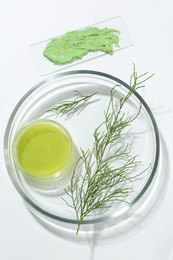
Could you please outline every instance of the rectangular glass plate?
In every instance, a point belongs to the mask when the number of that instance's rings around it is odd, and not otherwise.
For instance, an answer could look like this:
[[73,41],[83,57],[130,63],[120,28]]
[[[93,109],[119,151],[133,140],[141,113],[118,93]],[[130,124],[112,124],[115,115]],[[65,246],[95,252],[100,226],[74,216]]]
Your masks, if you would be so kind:
[[[44,76],[67,68],[87,61],[93,59],[97,58],[104,55],[112,55],[110,54],[106,54],[100,51],[95,52],[91,52],[86,55],[82,58],[70,63],[62,65],[56,65],[50,61],[45,57],[44,58],[43,52],[46,46],[50,41],[52,39],[50,39],[37,43],[30,46],[30,50],[32,58],[38,72],[41,76]],[[114,52],[118,51],[131,46],[133,45],[128,32],[125,25],[122,17],[118,16],[104,21],[87,26],[81,29],[87,28],[88,27],[95,26],[99,28],[103,28],[107,27],[115,29],[119,31],[121,31],[120,32],[119,39],[120,37],[119,46],[121,47],[115,47],[114,45]]]

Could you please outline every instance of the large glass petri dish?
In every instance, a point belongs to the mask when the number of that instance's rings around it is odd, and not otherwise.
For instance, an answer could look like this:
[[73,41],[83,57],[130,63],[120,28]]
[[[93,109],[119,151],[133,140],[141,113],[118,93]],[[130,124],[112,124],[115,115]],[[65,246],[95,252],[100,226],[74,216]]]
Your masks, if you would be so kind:
[[[29,90],[16,106],[12,113],[7,126],[5,135],[4,148],[5,160],[8,173],[13,184],[31,211],[44,217],[48,220],[71,229],[76,230],[78,222],[74,210],[65,203],[64,199],[70,203],[69,198],[64,191],[70,181],[70,174],[66,178],[58,179],[53,179],[46,181],[34,181],[27,177],[17,166],[13,157],[13,144],[16,133],[25,125],[34,120],[40,119],[45,119],[52,120],[65,127],[72,139],[76,150],[75,154],[77,159],[80,154],[80,147],[84,150],[90,149],[93,144],[93,131],[104,119],[104,113],[110,98],[111,89],[116,86],[116,92],[115,99],[118,101],[128,93],[129,89],[129,85],[116,77],[101,72],[84,70],[80,71],[72,71],[56,74],[44,80]],[[86,225],[92,229],[94,223],[95,224],[113,219],[117,226],[134,213],[142,204],[147,198],[149,193],[152,188],[157,171],[159,159],[159,135],[156,122],[150,109],[141,96],[135,91],[126,103],[123,111],[129,116],[133,116],[139,109],[140,104],[142,104],[141,110],[139,115],[125,132],[124,139],[130,142],[132,154],[137,155],[139,159],[142,163],[140,167],[140,172],[145,171],[136,181],[132,183],[132,191],[128,197],[128,203],[113,203],[109,209],[94,212],[84,219],[81,226],[81,230],[85,230]],[[81,110],[69,117],[45,112],[56,104],[76,98],[76,91],[86,95],[96,93],[87,105]]]

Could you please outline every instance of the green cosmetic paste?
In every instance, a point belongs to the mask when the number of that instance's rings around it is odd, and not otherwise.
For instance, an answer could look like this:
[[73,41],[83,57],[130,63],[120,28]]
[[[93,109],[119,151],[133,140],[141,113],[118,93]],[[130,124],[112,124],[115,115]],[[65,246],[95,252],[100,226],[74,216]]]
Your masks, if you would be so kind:
[[113,53],[113,46],[119,47],[119,31],[109,28],[100,29],[96,27],[89,27],[83,30],[77,30],[69,32],[59,37],[52,39],[47,45],[43,53],[46,58],[47,58],[55,64],[64,64],[69,63],[78,59],[91,52],[101,51],[105,53]]
[[33,176],[38,177],[48,177],[62,170],[66,165],[70,159],[71,153],[71,140],[67,132],[61,127],[56,123],[46,120],[38,120],[26,126],[21,130],[19,132],[15,140],[14,151],[17,162],[21,169],[25,172]]

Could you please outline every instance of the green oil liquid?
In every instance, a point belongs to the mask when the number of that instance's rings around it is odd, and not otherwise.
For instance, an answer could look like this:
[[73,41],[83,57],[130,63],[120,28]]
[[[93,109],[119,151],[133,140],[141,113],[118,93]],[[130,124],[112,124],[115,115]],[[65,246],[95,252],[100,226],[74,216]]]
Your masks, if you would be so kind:
[[57,124],[48,120],[41,120],[30,124],[25,127],[21,130],[16,138],[15,147],[15,151],[17,161],[20,167],[27,173],[33,176],[38,177],[48,177],[62,170],[66,165],[70,159],[71,153],[71,141],[69,136],[65,130]]

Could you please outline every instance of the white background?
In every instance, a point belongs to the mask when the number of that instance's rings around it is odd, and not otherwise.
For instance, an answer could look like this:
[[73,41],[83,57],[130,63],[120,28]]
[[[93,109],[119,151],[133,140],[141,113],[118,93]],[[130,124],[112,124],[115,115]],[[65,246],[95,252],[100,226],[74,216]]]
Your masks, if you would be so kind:
[[[0,7],[0,260],[7,260],[15,259],[20,260],[59,260],[75,259],[92,260],[118,259],[123,260],[173,260],[173,180],[172,176],[173,135],[173,35],[172,25],[173,21],[173,0],[133,0],[129,1],[121,0],[89,0],[85,1],[79,0],[13,0],[0,0]],[[165,154],[167,161],[167,167],[162,171],[162,175],[166,177],[168,181],[164,195],[159,201],[157,209],[145,224],[141,224],[139,229],[131,235],[126,237],[99,244],[99,240],[94,244],[87,243],[83,244],[54,235],[36,221],[26,208],[22,200],[10,181],[5,166],[3,154],[3,142],[6,125],[9,117],[16,103],[30,88],[42,79],[36,71],[31,59],[29,51],[29,45],[44,40],[71,30],[83,27],[122,14],[134,44],[133,47],[120,51],[111,56],[104,56],[94,61],[90,61],[73,67],[73,69],[91,69],[106,72],[118,77],[127,82],[132,71],[132,63],[135,63],[139,74],[148,71],[155,74],[154,78],[150,80],[145,90],[140,93],[149,105],[157,121],[158,127],[169,156]]]

